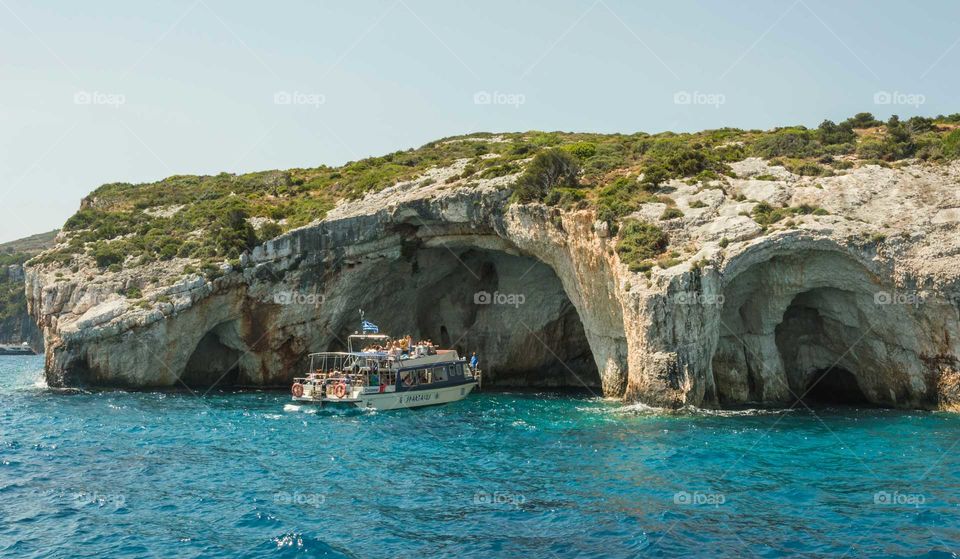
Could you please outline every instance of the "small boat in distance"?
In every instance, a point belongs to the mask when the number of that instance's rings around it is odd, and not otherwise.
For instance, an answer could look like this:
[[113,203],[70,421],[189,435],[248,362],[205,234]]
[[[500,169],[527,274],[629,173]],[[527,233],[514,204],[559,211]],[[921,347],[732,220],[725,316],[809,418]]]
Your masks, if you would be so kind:
[[322,352],[309,355],[310,371],[306,377],[295,378],[291,390],[293,401],[353,406],[363,409],[385,410],[428,406],[448,403],[461,400],[480,384],[481,372],[458,355],[457,350],[436,348],[428,341],[415,343],[410,336],[397,339],[379,333],[379,329],[370,322],[362,321],[363,332],[348,336],[347,352]]
[[7,355],[36,355],[36,352],[26,342],[20,345],[16,345],[0,344],[0,356]]

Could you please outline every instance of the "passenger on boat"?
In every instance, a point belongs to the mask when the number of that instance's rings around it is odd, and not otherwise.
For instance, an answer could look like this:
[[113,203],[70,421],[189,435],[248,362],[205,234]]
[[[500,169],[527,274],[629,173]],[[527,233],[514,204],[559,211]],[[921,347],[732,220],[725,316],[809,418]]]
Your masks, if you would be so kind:
[[469,363],[470,367],[472,370],[476,370],[478,366],[479,360],[477,355],[476,352],[473,352]]

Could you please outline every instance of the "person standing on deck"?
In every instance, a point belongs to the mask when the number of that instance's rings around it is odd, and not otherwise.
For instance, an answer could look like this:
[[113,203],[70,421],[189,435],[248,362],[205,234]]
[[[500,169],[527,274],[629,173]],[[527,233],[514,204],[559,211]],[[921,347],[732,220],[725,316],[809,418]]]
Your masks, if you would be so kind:
[[473,352],[469,363],[472,370],[476,370],[478,366],[479,361],[476,352]]

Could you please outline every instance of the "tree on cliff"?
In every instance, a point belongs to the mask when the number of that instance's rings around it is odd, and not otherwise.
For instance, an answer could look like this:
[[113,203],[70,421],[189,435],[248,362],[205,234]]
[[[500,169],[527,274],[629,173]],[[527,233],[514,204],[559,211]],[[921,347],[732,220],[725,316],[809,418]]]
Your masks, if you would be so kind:
[[213,225],[212,231],[218,255],[233,259],[238,257],[241,253],[254,247],[257,242],[255,230],[248,221],[248,214],[246,210],[238,205],[226,209]]
[[517,200],[523,203],[541,201],[555,188],[566,187],[572,187],[577,186],[580,167],[575,157],[566,151],[558,149],[551,149],[537,154],[530,163],[522,176],[518,179],[514,189],[514,194]]

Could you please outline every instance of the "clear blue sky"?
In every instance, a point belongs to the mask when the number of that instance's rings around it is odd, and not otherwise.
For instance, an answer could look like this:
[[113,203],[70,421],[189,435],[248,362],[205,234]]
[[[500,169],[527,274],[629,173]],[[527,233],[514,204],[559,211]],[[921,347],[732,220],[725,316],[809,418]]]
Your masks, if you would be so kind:
[[458,2],[417,0],[246,3],[211,0],[148,2],[106,1],[89,2],[0,0],[0,242],[58,227],[76,209],[82,196],[105,182],[145,182],[180,173],[207,174],[335,164],[423,144],[440,137],[477,131],[560,130],[611,132],[687,131],[718,127],[765,128],[787,124],[817,125],[824,117],[837,120],[866,109],[881,117],[959,112],[960,3],[802,0],[741,2],[711,1],[632,2],[616,0]]

